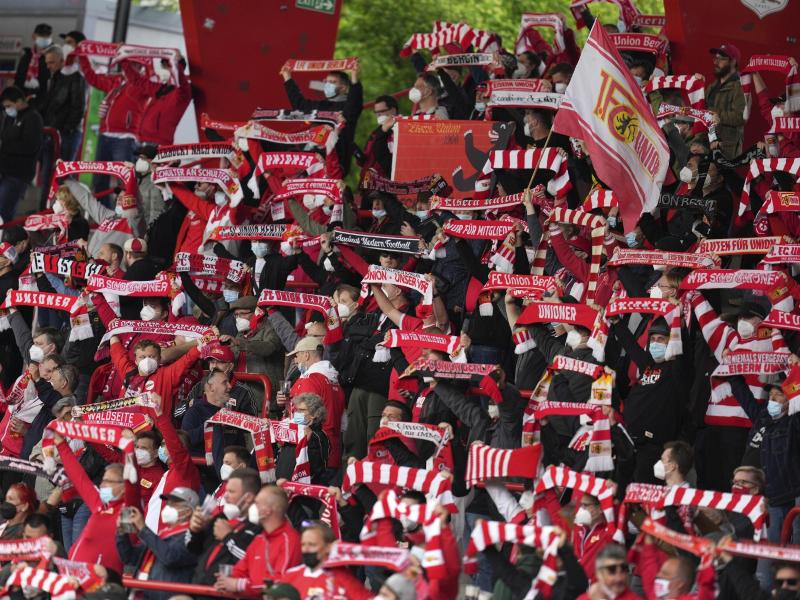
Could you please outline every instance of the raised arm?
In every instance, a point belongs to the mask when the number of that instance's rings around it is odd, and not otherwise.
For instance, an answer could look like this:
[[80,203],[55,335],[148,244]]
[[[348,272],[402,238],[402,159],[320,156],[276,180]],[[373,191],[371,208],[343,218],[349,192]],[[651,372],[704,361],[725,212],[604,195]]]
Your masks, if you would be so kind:
[[99,224],[108,219],[115,217],[115,211],[104,206],[97,200],[88,187],[76,180],[67,179],[63,182],[67,186],[82,208],[95,223]]

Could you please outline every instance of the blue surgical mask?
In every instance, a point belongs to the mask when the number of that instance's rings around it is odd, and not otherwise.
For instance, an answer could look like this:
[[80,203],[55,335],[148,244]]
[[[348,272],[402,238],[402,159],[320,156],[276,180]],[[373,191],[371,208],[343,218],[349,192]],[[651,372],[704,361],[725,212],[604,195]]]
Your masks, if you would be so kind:
[[486,108],[486,103],[484,102],[476,102],[475,105],[475,110],[478,112],[484,112]]
[[337,95],[336,90],[336,84],[331,82],[326,81],[323,86],[323,92],[326,98],[332,98]]
[[111,487],[100,487],[99,490],[100,499],[102,503],[107,504],[114,500],[114,496],[113,491]]
[[666,344],[659,342],[649,342],[649,351],[654,360],[658,362],[663,360],[665,358],[666,348],[667,348]]
[[415,211],[415,215],[420,219],[423,220],[428,218],[430,213],[430,211],[424,210],[418,210],[420,211]]
[[237,290],[227,289],[223,289],[222,293],[224,301],[230,304],[236,301],[239,297],[239,293]]
[[115,208],[115,212],[116,216],[121,217],[123,213],[123,209],[120,205],[116,205]]
[[11,118],[16,118],[18,113],[17,109],[14,107],[6,107],[5,110],[6,115]]
[[617,219],[616,216],[609,216],[607,219],[608,226],[612,228],[616,227],[617,223]]
[[296,363],[298,369],[301,375],[306,373],[308,369],[308,366],[304,364],[300,363]]
[[628,247],[633,248],[637,246],[638,244],[635,232],[630,232],[625,235],[626,242],[628,246]]
[[386,215],[386,211],[382,209],[372,209],[372,214],[375,219],[381,219],[385,217]]
[[782,415],[783,411],[783,404],[773,400],[769,400],[767,404],[767,411],[770,416],[774,419],[778,418]]
[[263,258],[268,253],[268,247],[267,243],[259,242],[253,242],[251,245],[251,249],[254,255],[259,258]]
[[293,413],[292,419],[295,424],[300,425],[305,425],[305,414],[302,412],[296,411],[298,412]]
[[168,454],[166,449],[163,445],[158,448],[158,457],[160,461],[166,464],[168,461]]

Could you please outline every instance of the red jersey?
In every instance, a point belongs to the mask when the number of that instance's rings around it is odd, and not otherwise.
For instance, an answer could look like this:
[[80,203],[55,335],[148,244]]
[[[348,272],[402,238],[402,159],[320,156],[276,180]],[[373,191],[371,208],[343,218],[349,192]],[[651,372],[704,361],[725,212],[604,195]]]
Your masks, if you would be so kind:
[[302,559],[300,537],[289,521],[285,519],[282,525],[271,532],[262,531],[259,535],[255,537],[247,548],[245,556],[236,563],[232,574],[233,578],[247,578],[247,584],[243,591],[250,593],[258,593],[264,586],[264,579],[276,580],[283,576],[289,568],[299,564]]
[[344,569],[324,569],[320,568],[313,570],[303,565],[289,569],[279,581],[291,585],[299,592],[301,600],[310,600],[316,598],[324,598],[328,600],[368,600],[373,597],[360,581]]
[[583,568],[590,582],[594,582],[596,578],[595,561],[597,555],[600,549],[609,543],[613,542],[612,537],[615,529],[607,523],[601,523],[591,528],[581,525],[575,524],[572,532],[571,541],[574,549],[575,555]]
[[75,488],[92,513],[80,535],[69,551],[68,559],[92,564],[99,563],[119,573],[123,572],[123,564],[119,556],[116,545],[116,530],[119,513],[124,505],[124,497],[106,504],[102,502],[98,491],[73,453],[66,441],[61,441],[56,447],[66,473]]

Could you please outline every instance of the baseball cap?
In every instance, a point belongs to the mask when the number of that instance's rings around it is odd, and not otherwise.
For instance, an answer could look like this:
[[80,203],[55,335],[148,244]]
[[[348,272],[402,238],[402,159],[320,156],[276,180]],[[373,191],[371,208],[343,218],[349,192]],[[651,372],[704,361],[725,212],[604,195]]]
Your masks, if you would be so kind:
[[712,48],[708,51],[712,54],[716,54],[717,53],[725,55],[731,59],[736,61],[737,65],[740,63],[741,55],[740,51],[737,47],[729,43],[725,43],[716,48]]
[[292,356],[299,352],[304,351],[316,351],[319,346],[323,344],[321,338],[313,336],[306,336],[298,341],[293,351],[288,353],[287,356]]
[[66,39],[68,37],[72,38],[78,43],[85,40],[86,36],[82,32],[75,30],[64,33],[58,34],[62,39]]
[[123,248],[125,252],[136,252],[147,253],[147,243],[144,239],[140,238],[131,238],[125,241]]
[[769,308],[760,302],[750,301],[744,301],[741,305],[737,316],[746,318],[751,317],[757,317],[763,320],[766,319],[769,312]]
[[769,392],[773,388],[777,388],[783,392],[783,384],[786,380],[787,377],[785,373],[781,372],[776,374],[775,380],[766,384],[762,386],[765,391]]
[[208,359],[224,362],[234,362],[235,356],[229,345],[214,344],[208,355]]
[[257,298],[254,296],[242,296],[229,306],[231,310],[254,310],[257,305]]
[[167,494],[163,494],[159,497],[163,500],[169,500],[185,502],[193,508],[197,507],[199,503],[199,497],[195,491],[186,487],[177,487]]
[[153,160],[157,154],[158,146],[154,144],[143,143],[138,146],[134,149],[134,155],[137,156],[141,155],[145,156],[151,160]]

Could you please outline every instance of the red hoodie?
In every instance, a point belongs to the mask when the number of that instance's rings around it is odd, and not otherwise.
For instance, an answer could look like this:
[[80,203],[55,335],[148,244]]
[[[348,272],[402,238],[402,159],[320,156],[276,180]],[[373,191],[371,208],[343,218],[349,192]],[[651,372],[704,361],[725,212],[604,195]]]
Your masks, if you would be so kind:
[[191,85],[182,69],[178,68],[178,86],[165,93],[159,94],[162,90],[162,84],[150,80],[142,75],[128,63],[124,63],[123,69],[130,85],[138,88],[140,92],[149,97],[149,101],[144,108],[138,133],[139,141],[161,145],[169,145],[173,143],[175,130],[192,98]]
[[79,56],[81,71],[88,84],[107,93],[99,108],[100,122],[100,133],[127,134],[136,137],[139,131],[143,108],[146,104],[148,97],[143,91],[129,84],[122,74],[98,74],[93,70],[90,62],[86,56]]
[[245,555],[234,567],[232,577],[246,581],[246,585],[240,586],[240,590],[249,593],[259,593],[264,586],[264,579],[274,580],[284,575],[290,567],[300,564],[302,559],[299,535],[288,520],[284,520],[281,526],[271,532],[262,531],[255,537],[247,548]]

